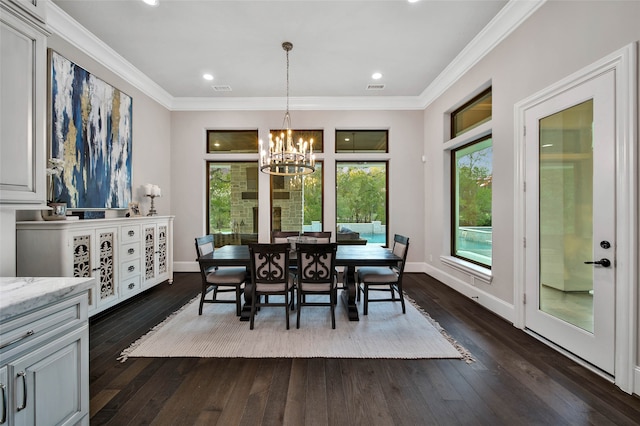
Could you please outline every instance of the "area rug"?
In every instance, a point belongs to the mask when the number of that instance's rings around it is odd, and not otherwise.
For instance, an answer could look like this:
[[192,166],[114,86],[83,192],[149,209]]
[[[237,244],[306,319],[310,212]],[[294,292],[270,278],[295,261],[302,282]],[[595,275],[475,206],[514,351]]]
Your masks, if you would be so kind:
[[302,307],[300,329],[296,329],[296,311],[290,313],[290,329],[286,331],[284,307],[263,307],[256,316],[254,330],[250,330],[248,322],[241,322],[235,314],[235,304],[205,304],[202,316],[198,314],[199,298],[195,298],[122,352],[119,358],[123,363],[128,357],[171,357],[310,358],[367,358],[408,359],[459,358],[471,363],[471,355],[456,342],[426,313],[406,298],[406,314],[402,314],[401,303],[370,303],[368,316],[360,314],[360,322],[349,321],[344,305],[340,299],[336,308],[336,329],[331,328],[330,311],[328,307]]

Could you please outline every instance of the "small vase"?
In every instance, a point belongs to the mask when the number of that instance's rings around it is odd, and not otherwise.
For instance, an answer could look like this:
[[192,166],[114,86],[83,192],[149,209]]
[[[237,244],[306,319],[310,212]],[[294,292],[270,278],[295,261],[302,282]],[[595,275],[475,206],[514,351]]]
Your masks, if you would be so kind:
[[47,221],[56,220],[66,220],[66,213],[67,207],[66,203],[48,203],[48,206],[52,208],[52,210],[42,210],[42,218]]

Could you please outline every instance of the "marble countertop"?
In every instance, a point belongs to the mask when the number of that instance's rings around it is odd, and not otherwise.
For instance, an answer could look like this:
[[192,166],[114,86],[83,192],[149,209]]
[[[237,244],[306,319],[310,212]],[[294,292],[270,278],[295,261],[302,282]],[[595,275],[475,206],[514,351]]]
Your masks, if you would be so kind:
[[0,323],[13,317],[55,302],[59,300],[85,291],[93,285],[95,278],[47,277],[0,277]]

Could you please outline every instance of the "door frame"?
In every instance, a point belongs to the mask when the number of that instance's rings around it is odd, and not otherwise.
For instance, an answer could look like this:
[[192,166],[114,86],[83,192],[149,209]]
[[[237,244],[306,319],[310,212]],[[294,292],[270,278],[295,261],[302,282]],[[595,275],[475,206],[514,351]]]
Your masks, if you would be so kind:
[[[638,340],[637,293],[638,279],[638,225],[636,217],[638,205],[637,96],[637,44],[634,42],[527,98],[514,105],[514,219],[514,326],[525,330],[526,246],[526,228],[527,208],[525,200],[526,183],[525,176],[527,161],[525,154],[525,114],[527,110],[571,88],[608,71],[615,70],[615,166],[616,232],[615,307],[615,375],[612,379],[619,388],[628,393],[640,393],[640,367],[635,366]],[[638,383],[634,386],[634,373]]]

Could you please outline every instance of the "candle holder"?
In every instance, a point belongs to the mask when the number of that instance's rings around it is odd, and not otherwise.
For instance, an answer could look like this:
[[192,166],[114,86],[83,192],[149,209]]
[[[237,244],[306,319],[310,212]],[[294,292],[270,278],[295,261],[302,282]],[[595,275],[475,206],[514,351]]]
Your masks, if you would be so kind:
[[154,199],[156,198],[156,195],[150,194],[145,195],[148,197],[150,197],[151,201],[150,209],[147,215],[148,216],[153,216],[157,215],[157,211],[156,211],[154,203]]

